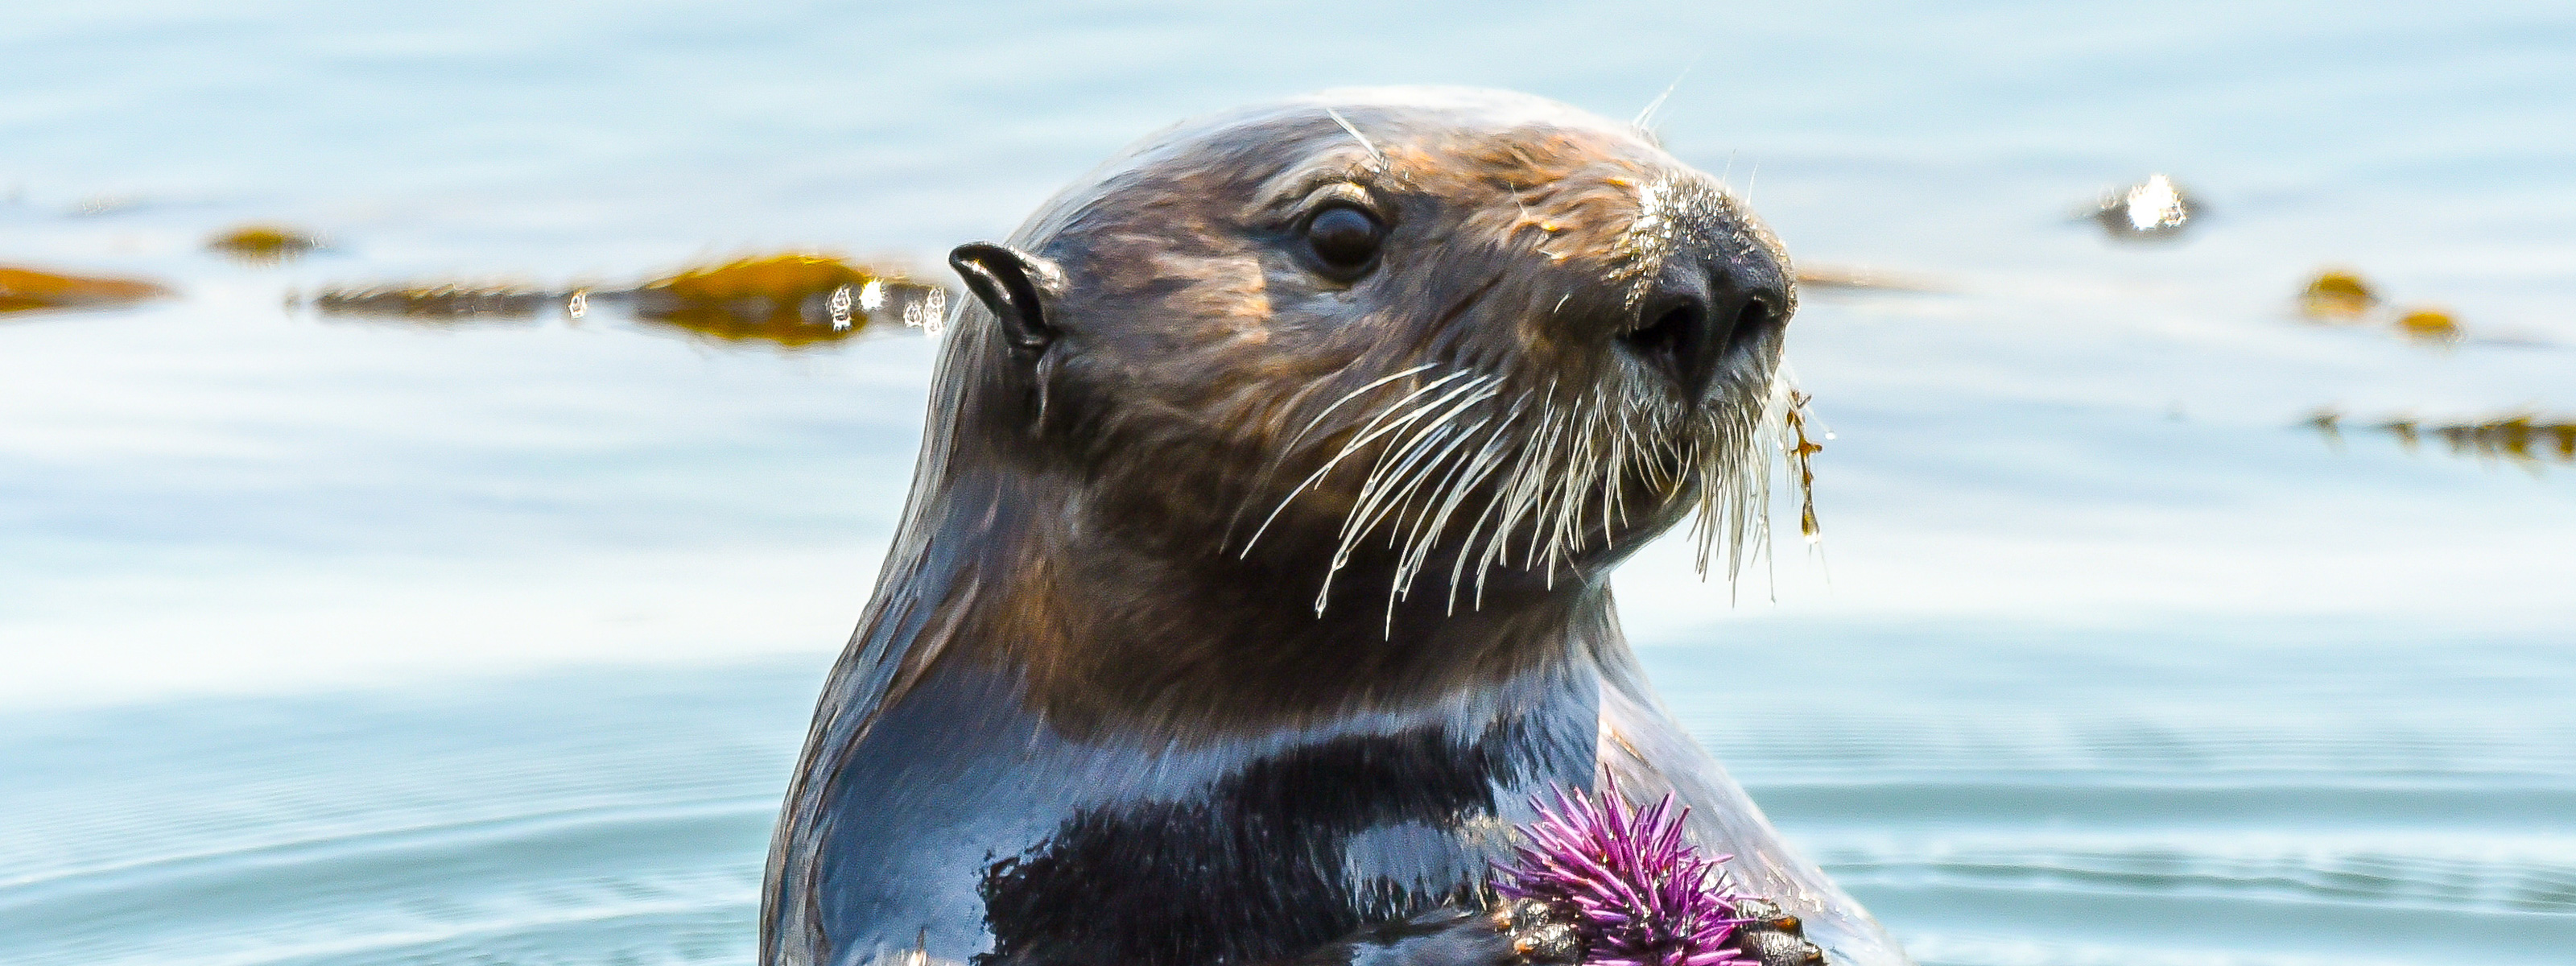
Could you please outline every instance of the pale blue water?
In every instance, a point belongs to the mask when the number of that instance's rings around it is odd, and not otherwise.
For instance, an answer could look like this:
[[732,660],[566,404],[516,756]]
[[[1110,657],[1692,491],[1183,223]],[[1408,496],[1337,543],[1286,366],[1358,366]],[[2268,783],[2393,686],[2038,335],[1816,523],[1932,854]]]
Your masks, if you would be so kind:
[[[1626,619],[1670,701],[1780,821],[1929,964],[1982,965],[2576,963],[2576,465],[2469,460],[2355,429],[2338,449],[2296,425],[2317,408],[2453,422],[2525,410],[2576,418],[2576,8],[2426,5],[1486,5],[1469,15],[1388,4],[861,9],[858,5],[93,3],[9,10],[0,27],[0,261],[161,277],[183,296],[134,310],[0,318],[0,963],[746,963],[762,844],[822,670],[855,618],[908,479],[930,342],[901,333],[803,352],[728,349],[655,333],[612,315],[442,329],[283,311],[288,290],[416,278],[626,279],[737,251],[813,245],[934,265],[949,244],[1004,235],[1039,200],[1129,139],[1189,114],[1332,85],[1431,82],[1517,87],[1625,117],[1674,84],[1657,122],[1672,149],[1743,187],[1803,262],[1913,273],[1940,292],[1808,293],[1790,358],[1836,436],[1817,464],[1822,551],[1794,545],[1735,594],[1691,576],[1682,547],[1648,550],[1620,578]],[[2289,296],[2327,264],[2352,265],[2398,302],[2455,310],[2471,339],[2449,350],[2293,321]],[[2115,246],[2068,212],[2158,170],[2207,199],[2209,216],[2176,246]],[[320,229],[334,249],[282,268],[234,265],[198,249],[209,232],[255,218]]]

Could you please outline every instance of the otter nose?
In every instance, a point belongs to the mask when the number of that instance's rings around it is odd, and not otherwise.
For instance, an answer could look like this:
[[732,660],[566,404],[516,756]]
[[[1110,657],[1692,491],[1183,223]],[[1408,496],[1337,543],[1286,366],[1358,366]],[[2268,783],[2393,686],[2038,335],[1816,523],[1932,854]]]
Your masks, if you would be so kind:
[[1781,300],[1756,291],[1744,291],[1694,272],[1669,274],[1642,302],[1636,326],[1617,337],[1622,348],[1673,382],[1686,402],[1700,402],[1720,368],[1747,362],[1780,323],[1774,305]]

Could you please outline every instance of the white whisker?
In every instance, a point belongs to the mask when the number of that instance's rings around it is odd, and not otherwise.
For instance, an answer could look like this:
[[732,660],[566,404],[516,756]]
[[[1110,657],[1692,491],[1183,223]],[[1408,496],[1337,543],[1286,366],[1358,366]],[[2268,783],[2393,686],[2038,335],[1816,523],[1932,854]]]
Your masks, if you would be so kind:
[[1388,432],[1400,429],[1400,425],[1391,425],[1383,429],[1375,428],[1385,417],[1423,394],[1433,391],[1439,386],[1466,374],[1462,372],[1450,375],[1425,385],[1381,410],[1332,458],[1289,492],[1247,541],[1239,557],[1248,557],[1254,545],[1276,519],[1296,497],[1318,482],[1345,459],[1367,443]]
[[[1444,609],[1454,616],[1462,597],[1481,610],[1496,565],[1552,590],[1559,578],[1584,579],[1581,562],[1637,532],[1687,514],[1695,564],[1704,577],[1717,568],[1733,588],[1756,557],[1773,567],[1768,509],[1772,472],[1767,450],[1784,446],[1784,413],[1794,405],[1785,375],[1728,392],[1729,404],[1685,409],[1650,391],[1618,384],[1594,385],[1560,397],[1557,385],[1506,393],[1504,377],[1425,363],[1366,383],[1334,399],[1303,424],[1280,459],[1339,440],[1319,466],[1281,497],[1243,547],[1245,556],[1295,501],[1323,490],[1330,475],[1355,459],[1368,464],[1356,478],[1313,601],[1322,614],[1338,576],[1358,559],[1380,560],[1365,542],[1383,541],[1387,584],[1383,632],[1391,637],[1396,613],[1434,559],[1449,554]],[[1409,378],[1418,380],[1390,397],[1326,433],[1334,417],[1380,390]]]
[[1393,381],[1434,368],[1433,364],[1426,363],[1372,381],[1344,395],[1326,407],[1303,428],[1283,445],[1283,452],[1291,450],[1312,430],[1341,406],[1363,394]]
[[[1401,548],[1395,573],[1391,581],[1392,592],[1399,596],[1409,596],[1409,588],[1423,556],[1436,547],[1439,535],[1432,527],[1436,511],[1453,492],[1459,480],[1472,466],[1474,458],[1458,459],[1452,458],[1494,422],[1488,415],[1465,427],[1458,435],[1435,459],[1435,465],[1446,465],[1446,471],[1421,502],[1419,510],[1412,514],[1409,527],[1401,517],[1395,523],[1393,532],[1401,534]],[[1392,537],[1390,547],[1397,543]]]
[[[1340,545],[1330,563],[1317,598],[1318,614],[1324,609],[1334,575],[1347,564],[1352,549],[1369,526],[1373,526],[1377,516],[1371,509],[1386,499],[1391,488],[1383,474],[1394,460],[1407,468],[1420,457],[1410,454],[1423,443],[1429,430],[1438,426],[1440,421],[1436,421],[1400,445],[1382,449],[1379,459],[1364,482],[1343,527]],[[1401,430],[1463,394],[1471,393],[1485,380],[1480,377],[1433,402],[1413,407],[1407,414],[1371,436]],[[1467,374],[1463,371],[1436,381],[1398,404],[1405,405],[1431,388]],[[1344,456],[1353,450],[1345,447]]]
[[1332,107],[1327,106],[1323,109],[1333,120],[1360,143],[1378,167],[1382,168],[1386,167],[1386,159],[1378,149],[1359,129]]

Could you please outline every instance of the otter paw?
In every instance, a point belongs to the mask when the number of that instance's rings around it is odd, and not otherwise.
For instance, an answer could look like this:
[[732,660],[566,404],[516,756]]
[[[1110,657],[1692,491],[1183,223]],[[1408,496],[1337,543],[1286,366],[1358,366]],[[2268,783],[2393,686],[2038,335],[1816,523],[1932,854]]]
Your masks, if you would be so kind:
[[1762,966],[1825,966],[1827,960],[1821,948],[1803,937],[1803,925],[1798,918],[1785,912],[1780,906],[1767,900],[1747,898],[1735,901],[1736,914],[1752,921],[1738,927],[1732,945]]
[[1572,966],[1581,960],[1585,952],[1584,945],[1573,924],[1573,916],[1555,905],[1535,899],[1507,900],[1493,914],[1494,927],[1508,938],[1512,951],[1522,962],[1536,966]]

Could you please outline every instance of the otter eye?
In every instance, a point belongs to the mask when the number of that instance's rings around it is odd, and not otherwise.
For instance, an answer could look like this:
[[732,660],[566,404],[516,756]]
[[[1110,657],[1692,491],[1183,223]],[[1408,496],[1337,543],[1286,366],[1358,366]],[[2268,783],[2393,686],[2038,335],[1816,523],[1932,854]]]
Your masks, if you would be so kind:
[[1385,227],[1376,217],[1361,209],[1345,205],[1337,205],[1320,211],[1308,221],[1305,232],[1307,242],[1315,256],[1323,265],[1337,272],[1353,272],[1364,267],[1375,258],[1384,238]]

